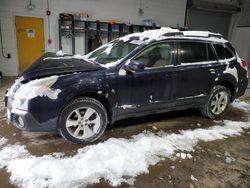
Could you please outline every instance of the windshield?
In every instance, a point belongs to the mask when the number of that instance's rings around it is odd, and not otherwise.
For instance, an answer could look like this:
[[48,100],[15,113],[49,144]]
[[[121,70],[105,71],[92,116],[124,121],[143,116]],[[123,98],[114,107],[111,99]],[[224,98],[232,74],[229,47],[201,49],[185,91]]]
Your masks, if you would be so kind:
[[104,45],[103,45],[94,51],[89,53],[87,56],[90,60],[93,60],[103,65],[110,64],[110,63],[112,64],[116,62],[118,60],[123,58],[124,57],[139,45],[128,43],[130,42],[125,42],[120,40],[116,40]]

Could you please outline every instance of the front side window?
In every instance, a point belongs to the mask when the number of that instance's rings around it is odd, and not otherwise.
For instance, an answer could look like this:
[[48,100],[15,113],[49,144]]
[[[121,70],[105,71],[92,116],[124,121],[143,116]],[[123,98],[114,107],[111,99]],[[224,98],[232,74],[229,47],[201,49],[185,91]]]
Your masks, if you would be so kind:
[[229,59],[234,57],[234,56],[230,50],[225,46],[220,44],[214,44],[214,47],[217,53],[217,55],[219,59],[220,60]]
[[207,61],[207,53],[206,44],[201,42],[180,42],[180,53],[181,63],[194,63]]
[[125,42],[120,40],[116,40],[104,45],[103,45],[94,51],[86,55],[89,59],[91,59],[103,65],[116,62],[117,60],[121,59],[131,52],[134,48],[135,49],[138,45],[127,42]]
[[152,68],[163,67],[171,65],[173,65],[175,54],[175,52],[174,43],[168,42],[170,43],[162,43],[154,45],[148,48],[134,58],[134,60],[142,62],[144,64],[145,68]]

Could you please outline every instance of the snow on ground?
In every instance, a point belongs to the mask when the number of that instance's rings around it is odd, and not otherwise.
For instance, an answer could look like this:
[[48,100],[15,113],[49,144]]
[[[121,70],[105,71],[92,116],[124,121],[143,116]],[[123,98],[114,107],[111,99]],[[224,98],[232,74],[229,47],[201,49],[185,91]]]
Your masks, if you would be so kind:
[[235,108],[246,111],[250,111],[250,104],[244,101],[239,101],[241,100],[238,99],[234,100],[234,101],[231,105]]
[[7,145],[7,146],[1,149],[0,154],[0,168],[6,167],[7,166],[11,163],[13,159],[22,159],[20,158],[31,156],[25,147],[26,146],[18,145]]
[[114,186],[120,185],[123,181],[131,185],[138,175],[149,172],[148,169],[150,165],[154,165],[165,158],[169,158],[174,159],[175,153],[186,153],[193,151],[198,142],[203,141],[207,142],[226,138],[230,136],[237,136],[244,132],[244,129],[250,129],[250,122],[231,121],[226,120],[222,123],[211,127],[207,129],[198,128],[193,130],[183,130],[178,133],[168,133],[160,132],[156,134],[151,132],[143,133],[133,136],[129,139],[119,138],[111,138],[104,142],[94,145],[88,146],[78,150],[76,155],[68,157],[63,156],[63,154],[58,155],[56,154],[46,155],[38,157],[30,154],[24,146],[18,145],[7,145],[0,150],[0,167],[5,167],[11,176],[10,179],[16,185],[23,187],[63,187],[86,186],[90,184],[96,183],[103,179]]
[[7,143],[8,140],[6,138],[2,137],[1,139],[0,137],[0,146],[1,146]]

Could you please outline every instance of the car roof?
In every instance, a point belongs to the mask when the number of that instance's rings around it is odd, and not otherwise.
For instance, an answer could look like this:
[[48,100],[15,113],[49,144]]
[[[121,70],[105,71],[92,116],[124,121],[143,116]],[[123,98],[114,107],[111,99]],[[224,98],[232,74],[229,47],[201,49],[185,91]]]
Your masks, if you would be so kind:
[[147,44],[151,42],[160,41],[168,39],[179,39],[196,40],[200,40],[214,42],[221,43],[225,43],[229,42],[225,39],[224,39],[222,35],[218,33],[214,33],[207,31],[181,31],[177,29],[173,29],[168,27],[161,27],[163,28],[153,30],[149,30],[139,33],[133,33],[120,38],[119,40],[121,40],[125,42],[129,42],[135,44],[141,45],[143,44]]

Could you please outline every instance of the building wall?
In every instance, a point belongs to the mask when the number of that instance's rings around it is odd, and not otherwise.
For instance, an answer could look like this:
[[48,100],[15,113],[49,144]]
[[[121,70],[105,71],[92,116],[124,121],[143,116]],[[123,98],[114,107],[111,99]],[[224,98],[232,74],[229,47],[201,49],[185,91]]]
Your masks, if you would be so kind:
[[[46,13],[47,7],[46,0],[33,0],[32,3],[35,4],[35,9],[29,12],[26,7],[30,0],[1,0],[0,13],[0,21],[2,30],[4,51],[5,55],[10,52],[11,56],[11,59],[7,59],[0,56],[0,71],[2,71],[4,76],[14,76],[18,75],[18,58],[16,37],[15,24],[15,16],[23,16],[40,17],[44,18],[45,36],[45,41],[46,51],[50,51],[54,52],[58,50],[58,15],[62,12],[67,12],[71,13],[84,12],[90,15],[90,20],[108,21],[110,19],[115,19],[121,22],[137,24],[141,24],[143,19],[151,19],[161,26],[183,26],[185,14],[186,0],[132,0],[74,0],[70,1],[66,0],[49,0],[50,5],[50,9],[52,13],[50,17],[52,44],[48,44],[48,26]],[[140,4],[144,11],[144,15],[139,17],[138,10]],[[67,44],[69,50],[69,45],[66,40],[64,43],[65,49],[67,52]]]
[[229,32],[229,38],[236,48],[240,56],[245,59],[249,61],[250,61],[250,1],[248,0],[243,0],[242,3],[242,10],[240,13],[232,15],[231,24]]

